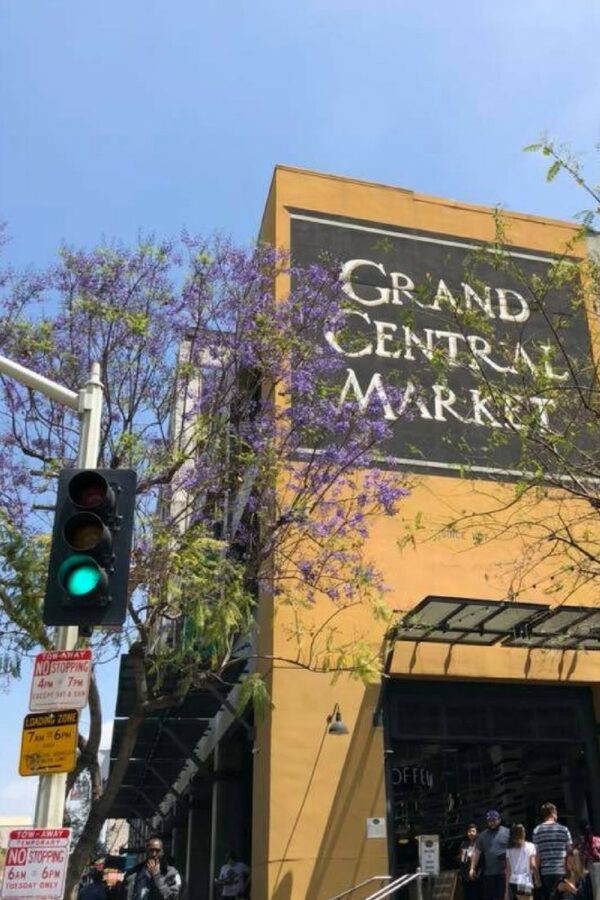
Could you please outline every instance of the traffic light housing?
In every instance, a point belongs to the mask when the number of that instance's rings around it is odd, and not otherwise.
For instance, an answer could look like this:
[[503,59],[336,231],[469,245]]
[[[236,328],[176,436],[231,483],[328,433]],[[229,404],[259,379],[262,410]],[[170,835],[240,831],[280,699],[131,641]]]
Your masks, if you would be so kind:
[[47,582],[42,619],[46,625],[117,626],[124,624],[127,612],[127,590],[134,517],[136,474],[132,469],[65,469],[60,472]]

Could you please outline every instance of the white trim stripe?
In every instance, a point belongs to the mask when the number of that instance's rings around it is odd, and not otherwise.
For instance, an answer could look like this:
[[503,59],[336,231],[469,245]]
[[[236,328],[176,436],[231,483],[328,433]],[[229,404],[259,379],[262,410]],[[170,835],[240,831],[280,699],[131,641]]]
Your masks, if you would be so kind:
[[[512,476],[530,478],[534,474],[523,470],[516,470],[457,463],[450,463],[386,456],[386,468],[388,463],[407,466],[411,468],[438,469],[454,472],[457,476],[462,474],[467,479],[471,473],[479,473],[500,476]],[[325,452],[325,449],[315,449],[300,447],[294,452],[300,455],[319,455]],[[554,473],[547,477],[565,482],[574,480],[571,476]],[[580,480],[590,484],[600,484],[600,478],[585,477]],[[372,464],[363,468],[377,468],[377,463]]]
[[[493,248],[482,245],[459,241],[453,241],[440,238],[405,233],[373,226],[366,226],[344,221],[339,221],[297,213],[289,212],[290,219],[317,223],[339,228],[361,231],[395,237],[400,239],[439,244],[473,250],[486,249],[490,252],[495,252]],[[507,251],[509,256],[551,264],[553,256],[541,256],[514,251]]]

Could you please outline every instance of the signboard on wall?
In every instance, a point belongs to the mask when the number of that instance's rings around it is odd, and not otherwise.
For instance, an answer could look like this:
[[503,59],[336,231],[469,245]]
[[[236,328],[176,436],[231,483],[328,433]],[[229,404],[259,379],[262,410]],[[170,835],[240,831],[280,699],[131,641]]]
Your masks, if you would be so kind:
[[[516,474],[519,456],[514,424],[519,424],[514,392],[528,372],[541,372],[554,384],[568,378],[566,361],[543,349],[551,345],[559,317],[561,340],[571,359],[587,355],[589,343],[584,311],[573,303],[573,289],[568,283],[544,290],[543,311],[525,285],[535,279],[544,284],[553,261],[550,255],[525,248],[510,250],[511,266],[500,266],[493,253],[481,250],[483,246],[449,235],[400,228],[291,209],[291,249],[294,262],[304,266],[327,258],[339,265],[347,303],[342,322],[322,336],[328,350],[343,362],[334,378],[340,401],[358,404],[376,403],[394,435],[384,448],[392,462],[413,470],[455,474],[467,465],[470,473],[484,477]],[[527,405],[542,425],[553,425],[551,403],[542,396],[532,396]],[[498,414],[470,369],[477,368],[508,406]],[[486,327],[482,332],[468,319],[478,314]],[[512,390],[503,394],[500,385],[508,384]]]
[[418,844],[419,864],[422,874],[437,876],[440,872],[440,846],[439,835],[418,835]]

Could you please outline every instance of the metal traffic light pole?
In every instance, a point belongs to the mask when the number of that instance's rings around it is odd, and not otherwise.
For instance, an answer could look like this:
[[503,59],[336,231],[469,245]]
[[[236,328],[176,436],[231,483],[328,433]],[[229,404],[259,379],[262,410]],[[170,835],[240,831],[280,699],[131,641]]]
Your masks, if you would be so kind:
[[[100,378],[100,367],[98,363],[93,364],[86,385],[77,393],[0,355],[0,374],[8,376],[57,402],[78,412],[80,421],[80,430],[77,461],[77,468],[96,467],[99,451],[103,388]],[[41,776],[39,780],[34,819],[34,826],[42,828],[61,828],[63,823],[67,775],[62,774]],[[55,649],[67,650],[75,648],[78,637],[78,628],[66,626],[55,629]]]

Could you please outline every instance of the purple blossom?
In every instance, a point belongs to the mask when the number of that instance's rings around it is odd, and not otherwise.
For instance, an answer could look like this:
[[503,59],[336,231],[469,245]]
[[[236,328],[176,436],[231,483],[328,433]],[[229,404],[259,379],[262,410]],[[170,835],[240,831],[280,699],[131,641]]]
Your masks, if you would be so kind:
[[[136,556],[141,571],[150,571],[160,549],[155,538],[157,522],[177,535],[190,525],[207,533],[219,532],[252,562],[254,580],[263,583],[262,568],[273,552],[281,562],[281,582],[271,587],[292,603],[300,590],[305,601],[324,595],[335,603],[347,603],[370,583],[373,591],[384,589],[377,574],[362,558],[372,516],[394,513],[407,491],[400,474],[382,466],[382,449],[391,432],[376,398],[363,410],[339,401],[339,385],[345,371],[343,360],[328,348],[322,336],[339,319],[345,301],[336,265],[294,266],[283,252],[270,247],[240,248],[225,239],[206,240],[184,233],[178,242],[144,238],[132,249],[116,244],[87,251],[64,248],[57,263],[46,272],[0,278],[4,296],[0,328],[0,352],[76,391],[84,384],[92,363],[100,360],[106,392],[101,439],[101,466],[131,466],[138,471],[140,490]],[[0,503],[24,528],[43,530],[49,526],[31,515],[33,503],[52,503],[55,470],[75,460],[79,430],[74,414],[5,378],[0,384]],[[281,274],[292,284],[286,297],[275,299],[274,285]],[[390,388],[390,402],[401,407],[402,394]]]

